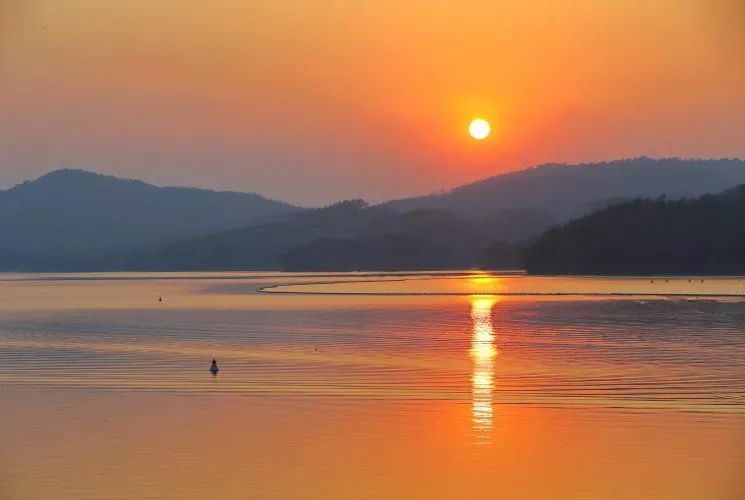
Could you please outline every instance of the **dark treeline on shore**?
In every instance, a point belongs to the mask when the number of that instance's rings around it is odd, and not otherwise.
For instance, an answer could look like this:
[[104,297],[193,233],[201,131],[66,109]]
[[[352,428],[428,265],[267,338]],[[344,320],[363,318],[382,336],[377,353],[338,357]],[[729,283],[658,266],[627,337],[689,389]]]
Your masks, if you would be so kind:
[[665,274],[737,275],[745,274],[745,184],[718,195],[708,195],[693,199],[669,200],[663,198],[634,200],[609,207],[547,231],[524,251],[524,265],[529,274],[605,274],[628,275]]

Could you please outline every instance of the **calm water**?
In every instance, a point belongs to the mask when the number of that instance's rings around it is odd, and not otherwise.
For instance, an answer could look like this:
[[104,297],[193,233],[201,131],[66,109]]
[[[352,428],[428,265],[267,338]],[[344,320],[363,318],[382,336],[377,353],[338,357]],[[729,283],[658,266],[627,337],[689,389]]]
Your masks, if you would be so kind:
[[[4,275],[0,283],[0,499],[217,498],[491,498],[740,499],[745,493],[745,279],[549,278],[458,273],[426,275],[297,275],[225,273],[213,274]],[[215,378],[206,371],[211,357],[218,358],[222,372]]]

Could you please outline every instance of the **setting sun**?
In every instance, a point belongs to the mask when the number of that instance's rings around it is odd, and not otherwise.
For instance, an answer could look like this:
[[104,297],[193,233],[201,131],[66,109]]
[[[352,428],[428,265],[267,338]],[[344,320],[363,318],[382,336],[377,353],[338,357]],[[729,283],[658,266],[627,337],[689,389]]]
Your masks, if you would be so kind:
[[491,131],[491,127],[488,121],[479,118],[472,121],[469,126],[469,133],[471,137],[477,140],[482,140],[486,138],[490,135]]

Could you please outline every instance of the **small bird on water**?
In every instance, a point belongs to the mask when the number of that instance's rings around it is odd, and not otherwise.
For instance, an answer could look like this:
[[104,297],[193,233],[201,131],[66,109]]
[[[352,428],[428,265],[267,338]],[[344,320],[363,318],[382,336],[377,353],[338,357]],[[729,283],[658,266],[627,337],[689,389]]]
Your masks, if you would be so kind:
[[214,374],[212,375],[215,376],[216,376],[219,371],[219,367],[218,367],[216,359],[213,359],[209,368],[210,373]]

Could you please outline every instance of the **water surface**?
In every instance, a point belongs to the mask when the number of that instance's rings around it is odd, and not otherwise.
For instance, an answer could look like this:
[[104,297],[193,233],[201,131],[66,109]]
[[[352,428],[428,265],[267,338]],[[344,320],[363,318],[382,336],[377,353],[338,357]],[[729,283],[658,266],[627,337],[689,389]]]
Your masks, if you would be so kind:
[[[745,300],[738,296],[742,278],[544,278],[464,272],[419,275],[230,273],[206,274],[5,275],[0,290],[0,498],[527,498],[742,498],[745,483]],[[206,372],[211,357],[218,357],[222,372],[215,378]]]

